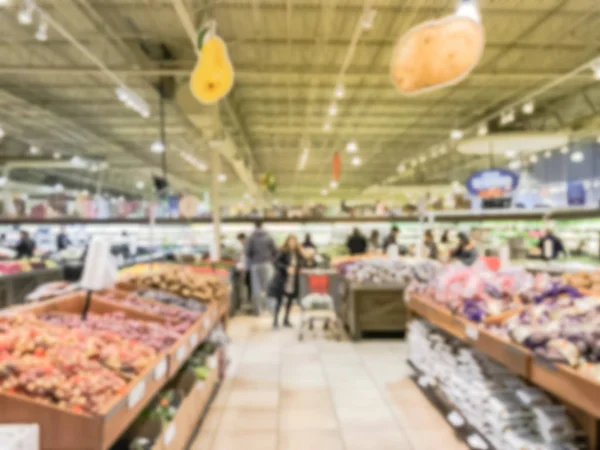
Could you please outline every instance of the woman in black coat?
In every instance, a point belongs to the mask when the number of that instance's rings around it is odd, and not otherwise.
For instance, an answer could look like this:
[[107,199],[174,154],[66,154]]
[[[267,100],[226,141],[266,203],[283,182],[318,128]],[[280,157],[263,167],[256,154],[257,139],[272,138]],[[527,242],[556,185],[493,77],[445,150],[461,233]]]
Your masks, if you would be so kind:
[[275,272],[268,289],[268,295],[276,300],[274,315],[274,328],[278,328],[278,315],[285,297],[287,301],[283,325],[290,328],[289,315],[293,300],[298,297],[299,283],[299,272],[304,263],[304,259],[301,248],[295,235],[289,235],[286,239],[274,262]]

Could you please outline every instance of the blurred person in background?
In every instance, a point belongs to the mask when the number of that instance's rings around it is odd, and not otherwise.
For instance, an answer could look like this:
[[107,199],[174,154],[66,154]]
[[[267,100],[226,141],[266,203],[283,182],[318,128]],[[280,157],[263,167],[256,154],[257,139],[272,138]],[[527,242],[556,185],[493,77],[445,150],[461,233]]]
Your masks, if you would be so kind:
[[538,247],[540,250],[542,259],[547,260],[553,260],[557,259],[561,255],[566,256],[566,251],[563,243],[561,239],[557,236],[553,232],[552,228],[546,228],[544,235],[540,239],[538,243]]
[[299,285],[299,273],[300,269],[304,264],[304,258],[303,251],[298,242],[296,236],[291,234],[286,239],[275,260],[275,272],[272,280],[269,286],[268,295],[275,299],[274,317],[273,328],[278,328],[278,318],[280,310],[284,300],[287,299],[283,324],[284,327],[291,327],[289,320],[289,316],[293,300],[298,297]]
[[306,233],[304,241],[302,244],[302,248],[304,249],[308,249],[308,248],[316,250],[317,248],[315,244],[313,243],[312,238],[310,233]]
[[451,258],[451,253],[453,249],[450,237],[450,230],[445,229],[442,233],[438,247],[438,259],[443,262],[448,262]]
[[236,238],[240,246],[235,255],[235,266],[233,274],[234,278],[233,287],[234,285],[234,300],[232,305],[231,312],[234,313],[239,309],[246,300],[250,291],[249,274],[247,270],[245,249],[246,237],[245,233],[239,233]]
[[21,230],[19,233],[19,240],[15,248],[16,254],[16,259],[29,258],[33,256],[36,245],[35,241],[32,239],[27,231]]
[[5,247],[9,244],[8,243],[7,239],[6,234],[2,233],[0,236],[0,247]]
[[459,232],[457,236],[458,238],[458,245],[451,253],[451,257],[460,261],[464,264],[469,266],[473,264],[477,259],[479,255],[477,250],[475,246],[468,235],[463,232]]
[[368,242],[368,252],[371,253],[378,253],[380,249],[380,241],[379,232],[377,229],[373,229],[369,237]]
[[397,239],[400,232],[398,226],[394,225],[391,230],[387,237],[384,239],[382,247],[383,253],[389,256],[402,255],[408,255],[408,250],[405,245],[398,244]]
[[265,305],[267,289],[273,273],[273,261],[277,253],[277,249],[273,240],[269,234],[262,229],[262,221],[258,219],[255,223],[255,229],[248,239],[245,245],[246,266],[250,273],[250,277],[252,292],[252,296],[255,312],[260,315]]
[[352,234],[348,238],[346,244],[350,255],[355,255],[362,254],[366,253],[367,249],[367,241],[358,228],[354,228]]
[[432,230],[426,230],[424,234],[423,240],[423,244],[425,252],[423,256],[427,258],[437,260],[439,256],[438,245],[437,247]]
[[69,246],[71,245],[70,241],[67,235],[66,234],[65,227],[61,225],[59,233],[57,236],[56,240],[57,250],[59,251],[64,250]]

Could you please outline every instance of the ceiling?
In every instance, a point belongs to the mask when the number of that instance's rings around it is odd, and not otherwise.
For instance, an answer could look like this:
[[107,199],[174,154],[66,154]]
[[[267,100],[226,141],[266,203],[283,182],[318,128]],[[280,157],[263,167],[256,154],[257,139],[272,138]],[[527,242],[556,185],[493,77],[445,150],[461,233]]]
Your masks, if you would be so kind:
[[[270,170],[278,177],[278,198],[298,201],[319,198],[331,179],[331,159],[336,150],[344,153],[340,186],[327,198],[356,198],[377,184],[404,185],[445,183],[465,177],[468,170],[490,163],[485,157],[461,156],[450,146],[442,153],[437,146],[447,140],[451,129],[476,125],[482,118],[600,55],[600,3],[596,0],[479,0],[487,41],[483,58],[471,76],[458,85],[414,98],[403,98],[391,85],[389,74],[390,57],[395,41],[415,23],[453,12],[457,0],[36,0],[38,6],[111,72],[105,73],[51,25],[45,43],[35,39],[36,23],[23,27],[16,19],[23,2],[14,0],[10,6],[0,8],[0,124],[8,135],[0,144],[0,162],[16,158],[32,160],[27,150],[31,144],[41,147],[45,159],[59,151],[62,158],[78,155],[109,162],[109,170],[96,172],[63,168],[19,169],[18,178],[37,183],[60,182],[92,189],[99,182],[119,193],[139,193],[136,184],[143,179],[147,190],[151,174],[161,172],[162,156],[150,152],[150,144],[159,138],[159,96],[158,83],[184,84],[197,58],[185,26],[216,19],[220,36],[227,42],[236,74],[235,87],[219,109],[226,134],[234,141],[236,154],[257,181],[262,173]],[[536,113],[520,117],[509,127],[526,130],[554,130],[599,123],[592,120],[600,107],[600,90],[590,71],[583,71],[536,97]],[[180,156],[182,150],[211,166],[209,139],[168,95],[165,105],[167,145],[166,164],[171,184],[179,191],[200,193],[210,187],[210,173],[200,171]],[[228,177],[219,187],[226,201],[238,201],[249,188],[226,158],[222,158],[220,171]],[[146,120],[116,99],[114,75],[149,103],[152,113]],[[342,79],[346,94],[338,102],[329,133],[323,129],[338,81]],[[372,29],[362,29],[359,25],[366,4],[377,12]],[[362,164],[355,168],[345,148],[348,141],[356,140]],[[311,149],[305,169],[298,171],[298,163],[305,145]],[[402,174],[396,172],[400,162],[408,167]],[[411,168],[410,161],[426,160]]]

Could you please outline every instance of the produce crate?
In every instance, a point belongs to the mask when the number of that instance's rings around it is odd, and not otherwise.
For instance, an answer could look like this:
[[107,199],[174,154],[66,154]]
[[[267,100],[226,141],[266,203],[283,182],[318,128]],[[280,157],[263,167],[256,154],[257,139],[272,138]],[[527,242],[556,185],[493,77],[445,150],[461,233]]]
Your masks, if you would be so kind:
[[340,304],[341,318],[353,339],[360,339],[364,332],[403,332],[406,327],[407,316],[403,288],[364,285],[350,285],[347,294]]
[[[202,315],[182,336],[167,354],[168,358],[168,374],[173,377],[195,349],[209,334],[216,322],[220,314],[219,307],[213,302],[208,304],[207,310]],[[122,304],[117,301],[104,300],[102,296],[110,291],[101,291],[92,297],[92,304],[101,303],[112,305],[118,308],[124,308],[142,313],[149,318],[155,321],[162,322],[165,320],[159,315],[144,312],[132,306]],[[110,294],[119,299],[123,299],[132,293],[121,290],[111,290]],[[145,298],[145,301],[152,303],[161,303],[156,300],[149,298]]]

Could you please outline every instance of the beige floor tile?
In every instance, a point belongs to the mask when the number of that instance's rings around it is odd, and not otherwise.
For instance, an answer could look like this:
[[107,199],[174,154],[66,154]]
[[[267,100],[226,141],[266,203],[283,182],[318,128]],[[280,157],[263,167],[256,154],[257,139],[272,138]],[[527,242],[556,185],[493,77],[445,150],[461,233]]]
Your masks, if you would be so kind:
[[207,431],[216,431],[218,428],[224,413],[224,408],[216,407],[212,404],[206,416],[202,422],[201,427],[202,432]]
[[282,431],[279,437],[279,450],[344,450],[344,446],[340,434],[336,431],[313,431],[309,432],[303,431]]
[[366,408],[377,408],[375,407],[385,408],[386,404],[384,398],[378,390],[371,388],[372,389],[344,390],[332,390],[333,401],[337,409],[338,408],[359,408],[363,407]]
[[277,450],[278,435],[276,431],[233,431],[225,430],[218,433],[210,450]]
[[279,389],[234,389],[231,393],[226,403],[227,408],[257,408],[262,409],[277,408],[279,399]]
[[338,423],[333,408],[284,408],[280,410],[280,420],[279,425],[281,430],[334,430],[338,428]]
[[417,430],[438,429],[442,431],[451,429],[443,416],[435,409],[430,405],[424,407],[422,406],[412,406],[407,409],[406,405],[402,408],[396,408],[397,416],[400,423],[403,428]]
[[340,422],[341,426],[344,430],[355,429],[377,429],[396,428],[397,424],[390,409],[386,407],[363,407],[361,408],[353,407],[347,408],[336,408],[336,412]]
[[360,429],[344,430],[343,434],[346,450],[411,450],[410,442],[407,437],[399,429],[392,428],[388,429],[379,429],[375,432],[371,429]]
[[238,376],[233,380],[232,385],[233,389],[240,390],[238,389],[246,390],[269,389],[278,386],[279,383],[278,380],[267,380],[257,379],[257,377],[249,378]]
[[248,431],[276,431],[278,427],[278,410],[274,408],[270,409],[242,408],[232,408],[224,411],[220,423],[219,431],[229,430]]
[[212,450],[216,434],[216,430],[207,430],[201,429],[198,435],[192,444],[189,450]]
[[445,429],[433,428],[426,430],[417,430],[405,429],[403,430],[410,442],[412,447],[417,450],[440,450],[440,444],[443,443],[443,449],[450,449],[459,448],[464,445],[461,441],[457,439],[453,432]]
[[284,409],[296,409],[307,408],[320,409],[324,408],[331,409],[333,405],[331,399],[329,390],[325,388],[315,388],[311,389],[282,389],[280,393],[280,408]]

